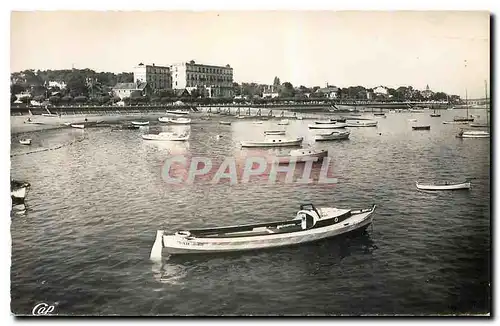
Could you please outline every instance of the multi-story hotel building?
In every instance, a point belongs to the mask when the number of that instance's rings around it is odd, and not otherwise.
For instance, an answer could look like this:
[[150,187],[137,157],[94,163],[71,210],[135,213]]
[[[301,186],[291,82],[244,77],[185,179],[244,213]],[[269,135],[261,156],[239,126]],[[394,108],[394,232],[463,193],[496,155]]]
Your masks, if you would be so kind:
[[177,89],[186,89],[189,91],[198,88],[204,88],[207,92],[208,97],[233,97],[233,69],[229,65],[221,66],[198,64],[193,61],[188,62],[171,65],[172,88]]
[[155,66],[155,64],[149,65],[145,65],[141,63],[138,66],[134,67],[134,83],[142,82],[146,82],[149,88],[153,91],[157,90],[172,89],[172,80],[170,71],[170,67],[164,66]]

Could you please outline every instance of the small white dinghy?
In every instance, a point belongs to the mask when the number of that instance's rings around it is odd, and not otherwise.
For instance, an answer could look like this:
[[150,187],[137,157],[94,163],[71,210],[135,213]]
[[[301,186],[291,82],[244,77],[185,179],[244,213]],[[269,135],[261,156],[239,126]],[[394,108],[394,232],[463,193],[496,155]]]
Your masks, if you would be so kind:
[[231,122],[227,121],[220,121],[219,124],[224,125],[231,125]]
[[294,162],[299,163],[311,161],[316,162],[322,162],[323,158],[328,156],[328,150],[321,150],[309,148],[310,149],[298,149],[292,150],[289,154],[277,156],[277,163],[287,163]]
[[268,135],[285,135],[285,130],[268,130],[263,132],[265,133],[263,134]]
[[71,124],[70,126],[74,128],[80,129],[84,129],[85,127],[85,125],[83,124]]
[[348,139],[350,134],[350,131],[331,131],[333,132],[323,133],[319,133],[315,135],[315,141],[320,141],[339,140]]
[[20,139],[19,142],[20,144],[25,145],[31,145],[31,142],[32,140],[28,138],[24,138],[26,139]]
[[131,121],[131,123],[132,125],[141,126],[149,125],[149,121]]
[[315,124],[334,124],[337,122],[334,120],[328,119],[330,120],[319,120],[315,121]]
[[254,121],[253,124],[261,124],[264,122],[260,121]]
[[297,146],[301,146],[303,139],[303,137],[299,137],[297,138],[290,138],[292,139],[284,138],[277,138],[267,139],[260,141],[241,141],[241,146],[244,147],[280,147]]
[[287,119],[283,119],[279,121],[278,124],[279,125],[287,125],[289,124],[289,120]]
[[469,130],[465,131],[461,130],[456,137],[459,138],[490,138],[490,133],[486,131],[478,130]]
[[461,125],[469,124],[468,123],[468,121],[444,121],[441,123],[446,124]]
[[365,120],[349,120],[347,121],[346,122],[348,127],[377,127],[378,122],[377,121]]
[[187,118],[177,118],[177,119],[166,117],[161,117],[157,119],[160,121],[160,122],[178,124],[189,124],[191,123],[191,119]]
[[348,125],[345,123],[340,123],[332,122],[328,124],[316,124],[318,123],[313,124],[309,124],[308,127],[310,129],[337,129],[344,128]]
[[376,204],[368,209],[360,209],[356,210],[333,208],[317,208],[311,204],[303,204],[300,208],[295,217],[289,220],[222,227],[182,230],[166,236],[165,230],[158,230],[150,256],[150,260],[161,260],[164,247],[167,253],[173,255],[219,253],[245,251],[281,247],[306,243],[328,238],[355,231],[364,231],[372,222]]
[[418,181],[416,181],[416,185],[417,189],[422,190],[436,191],[445,190],[457,190],[470,189],[471,185],[470,181],[462,182],[464,183],[448,184],[449,183],[441,184],[421,184],[420,185]]
[[189,139],[189,134],[182,134],[180,135],[176,133],[170,132],[162,132],[158,134],[145,134],[141,137],[145,140],[166,141],[185,141]]

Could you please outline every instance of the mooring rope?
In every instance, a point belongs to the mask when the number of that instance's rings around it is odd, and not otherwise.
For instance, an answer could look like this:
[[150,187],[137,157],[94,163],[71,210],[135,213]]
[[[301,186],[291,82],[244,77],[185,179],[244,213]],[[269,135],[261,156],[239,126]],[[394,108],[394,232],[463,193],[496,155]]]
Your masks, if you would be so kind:
[[46,148],[41,148],[35,149],[31,151],[20,153],[15,153],[10,155],[10,157],[32,154],[42,152],[60,149],[61,148],[67,146],[69,146],[77,142],[79,142],[86,138],[84,137],[78,138],[71,141],[67,143],[60,144],[52,147]]

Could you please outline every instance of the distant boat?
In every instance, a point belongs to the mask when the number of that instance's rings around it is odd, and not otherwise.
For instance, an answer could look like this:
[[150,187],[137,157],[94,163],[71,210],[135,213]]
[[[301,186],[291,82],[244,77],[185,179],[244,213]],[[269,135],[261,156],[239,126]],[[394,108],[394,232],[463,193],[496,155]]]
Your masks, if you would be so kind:
[[267,139],[260,141],[241,141],[241,146],[244,147],[280,147],[297,146],[301,146],[303,140],[303,136],[298,138],[290,138],[292,139],[284,138]]
[[410,109],[409,112],[414,113],[422,113],[426,112],[424,110],[416,109]]
[[427,125],[423,126],[412,126],[412,129],[415,130],[430,130],[430,125]]
[[438,191],[441,190],[455,190],[470,189],[471,185],[470,181],[467,181],[462,183],[450,184],[447,183],[443,184],[420,184],[417,180],[416,185],[417,189],[422,190]]
[[183,115],[189,115],[190,113],[190,111],[186,110],[166,110],[166,114]]
[[149,125],[149,121],[131,121],[132,125],[142,126]]
[[452,124],[459,125],[468,124],[468,122],[466,121],[444,121],[441,123],[446,124]]
[[59,117],[59,116],[58,114],[48,113],[42,113],[42,116],[47,117]]
[[31,142],[32,140],[28,138],[24,138],[26,139],[20,139],[19,142],[20,144],[25,145],[31,145]]
[[303,120],[303,117],[301,116],[296,116],[296,119],[299,120]]
[[320,141],[339,140],[348,139],[350,134],[350,131],[331,131],[333,132],[325,133],[319,133],[315,135],[315,141]]
[[277,125],[287,125],[289,124],[289,120],[285,119],[283,119],[277,123],[279,124]]
[[409,122],[417,122],[417,119],[408,119]]
[[489,126],[489,124],[487,123],[472,123],[468,126],[472,127],[481,128],[488,128]]
[[189,134],[182,134],[180,135],[175,133],[169,132],[162,132],[158,134],[145,134],[141,137],[145,140],[166,141],[185,141],[189,139]]
[[348,120],[347,123],[347,127],[377,127],[378,122],[377,121],[361,120]]
[[219,124],[224,125],[231,125],[231,122],[227,121],[220,121]]
[[469,114],[469,110],[468,112],[469,106],[468,101],[467,88],[466,91],[466,117],[454,117],[453,121],[460,122],[473,122],[474,120],[474,118],[470,117]]
[[439,117],[442,115],[438,113],[436,113],[436,109],[435,108],[432,114],[430,114],[430,117]]
[[260,121],[254,121],[253,124],[261,124],[264,122]]
[[386,117],[385,113],[374,113],[374,116],[377,116]]
[[459,138],[490,138],[490,133],[486,131],[478,130],[469,130],[465,131],[461,130],[456,137]]
[[277,157],[279,163],[288,163],[292,161],[299,163],[310,161],[314,161],[319,162],[323,160],[323,158],[328,156],[328,150],[320,150],[314,149],[308,148],[310,149],[298,149],[290,151],[290,153],[286,155],[281,155]]
[[268,135],[285,135],[285,130],[268,130],[263,132],[265,133],[263,134]]
[[189,124],[191,123],[191,119],[187,118],[176,118],[178,119],[166,117],[161,117],[157,119],[160,120],[158,121],[165,123],[182,124]]
[[70,126],[74,128],[80,129],[84,129],[85,127],[85,125],[83,124],[71,124]]
[[336,123],[324,124],[309,124],[308,127],[310,129],[337,129],[344,128],[348,125],[345,123],[338,123],[334,122]]

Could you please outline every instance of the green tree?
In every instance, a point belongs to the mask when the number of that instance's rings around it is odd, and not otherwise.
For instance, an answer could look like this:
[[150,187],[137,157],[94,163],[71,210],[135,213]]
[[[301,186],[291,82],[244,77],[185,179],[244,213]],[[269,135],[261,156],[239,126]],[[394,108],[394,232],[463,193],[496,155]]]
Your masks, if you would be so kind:
[[273,83],[273,86],[279,86],[281,85],[279,77],[275,76]]
[[283,98],[290,98],[294,97],[295,93],[295,90],[293,86],[290,82],[284,82],[281,86],[280,92],[279,96]]

